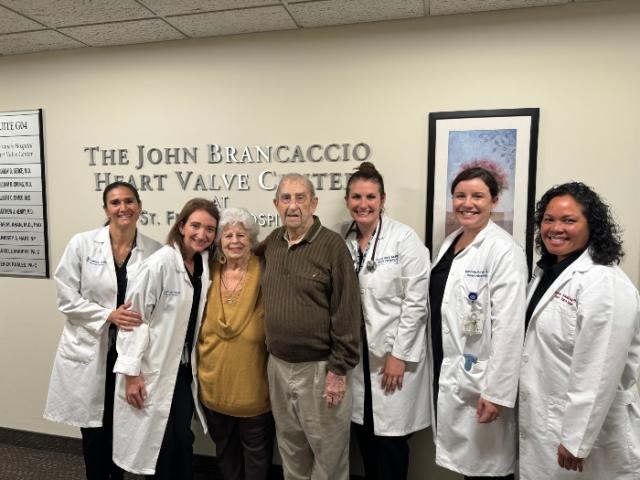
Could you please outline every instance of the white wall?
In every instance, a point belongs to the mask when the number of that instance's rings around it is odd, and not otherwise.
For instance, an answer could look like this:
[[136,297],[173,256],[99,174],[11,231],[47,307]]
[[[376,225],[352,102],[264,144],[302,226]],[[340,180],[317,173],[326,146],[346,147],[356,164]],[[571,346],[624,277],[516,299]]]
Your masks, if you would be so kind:
[[[640,149],[640,2],[627,0],[309,30],[271,33],[115,48],[77,50],[0,58],[0,111],[44,108],[51,264],[54,268],[70,235],[96,227],[103,219],[98,192],[93,191],[93,174],[99,169],[89,166],[83,147],[93,145],[134,150],[139,143],[149,146],[261,145],[366,142],[374,148],[372,159],[386,177],[389,214],[425,233],[427,114],[436,111],[531,107],[541,108],[537,196],[552,184],[577,179],[594,186],[611,204],[623,230],[627,255],[622,267],[637,286],[640,279],[640,229],[635,198],[640,170],[637,153]],[[0,278],[2,335],[0,339],[0,426],[65,435],[77,435],[76,430],[41,420],[51,363],[64,318],[56,311],[53,281]],[[415,479],[436,474],[429,431],[414,436],[411,475]],[[166,192],[142,192],[144,207],[154,210],[177,209],[195,193],[181,191],[174,180]],[[344,217],[340,192],[321,192],[319,215],[329,225]],[[232,203],[258,211],[270,211],[271,194],[254,188],[249,193],[232,195]],[[188,168],[202,173],[241,172],[258,173],[265,165],[214,167],[202,163]],[[337,165],[325,163],[297,167],[300,171],[349,171],[355,162]],[[166,226],[142,230],[158,238],[164,237]],[[138,173],[132,166],[107,169],[115,173]],[[148,169],[173,175],[176,165]],[[296,168],[281,164],[272,167],[282,173]],[[200,450],[209,449],[209,443],[199,437]]]

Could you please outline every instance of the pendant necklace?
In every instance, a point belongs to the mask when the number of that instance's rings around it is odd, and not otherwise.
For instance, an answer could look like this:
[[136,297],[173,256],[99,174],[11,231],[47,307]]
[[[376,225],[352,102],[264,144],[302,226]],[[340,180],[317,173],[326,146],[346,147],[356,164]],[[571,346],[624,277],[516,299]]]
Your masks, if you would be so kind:
[[224,288],[227,292],[231,292],[226,295],[223,292],[224,302],[230,305],[234,305],[241,292],[239,288],[243,283],[247,270],[245,269],[242,273],[241,277],[236,284],[233,289],[229,288],[224,280],[224,273],[221,273],[221,281]]

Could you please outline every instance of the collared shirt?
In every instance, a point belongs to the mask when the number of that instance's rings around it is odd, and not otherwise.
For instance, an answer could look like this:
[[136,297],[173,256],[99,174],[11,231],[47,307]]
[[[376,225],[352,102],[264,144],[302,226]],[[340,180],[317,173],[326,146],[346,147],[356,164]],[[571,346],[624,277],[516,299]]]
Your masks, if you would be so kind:
[[543,275],[538,285],[531,298],[526,312],[525,323],[525,332],[534,310],[542,297],[547,290],[566,268],[570,265],[583,253],[584,248],[573,253],[563,260],[557,263],[557,256],[547,253],[543,255],[541,259],[537,262],[537,266],[542,269]]
[[292,240],[290,239],[289,232],[284,228],[283,238],[287,241],[289,248],[293,246],[298,244],[304,240],[307,232],[308,232],[308,230],[302,235],[297,238],[298,239]]
[[328,360],[328,369],[337,374],[343,375],[357,364],[359,359],[359,340],[360,298],[357,279],[351,257],[343,240],[338,234],[323,227],[318,218],[314,216],[314,223],[299,242],[290,246],[283,227],[275,230],[266,238],[264,255],[265,267],[262,283],[265,306],[265,331],[269,352],[282,360],[293,363]]

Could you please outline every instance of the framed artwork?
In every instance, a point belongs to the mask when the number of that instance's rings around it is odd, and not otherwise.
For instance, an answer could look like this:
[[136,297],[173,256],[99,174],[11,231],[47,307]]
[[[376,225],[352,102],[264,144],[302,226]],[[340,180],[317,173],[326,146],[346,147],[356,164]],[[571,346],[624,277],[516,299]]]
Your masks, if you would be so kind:
[[451,184],[456,175],[466,168],[474,166],[486,167],[495,173],[504,187],[497,205],[492,214],[492,220],[511,234],[526,251],[529,269],[531,269],[533,254],[533,214],[534,210],[539,114],[539,108],[442,112],[429,113],[426,238],[426,243],[435,258],[445,237],[458,227],[452,208]]

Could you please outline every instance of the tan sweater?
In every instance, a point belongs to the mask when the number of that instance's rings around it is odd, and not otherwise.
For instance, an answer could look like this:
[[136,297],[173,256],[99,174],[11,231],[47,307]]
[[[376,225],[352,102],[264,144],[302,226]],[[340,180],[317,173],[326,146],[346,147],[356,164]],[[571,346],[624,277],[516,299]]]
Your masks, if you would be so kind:
[[266,369],[267,357],[263,319],[264,313],[260,288],[260,267],[258,258],[252,256],[249,263],[244,286],[235,304],[229,305],[221,300],[221,266],[218,262],[213,267],[211,277],[213,282],[209,292],[206,310],[198,340],[198,373],[200,400],[207,408],[226,415],[241,417],[251,417],[270,411],[269,395]]

